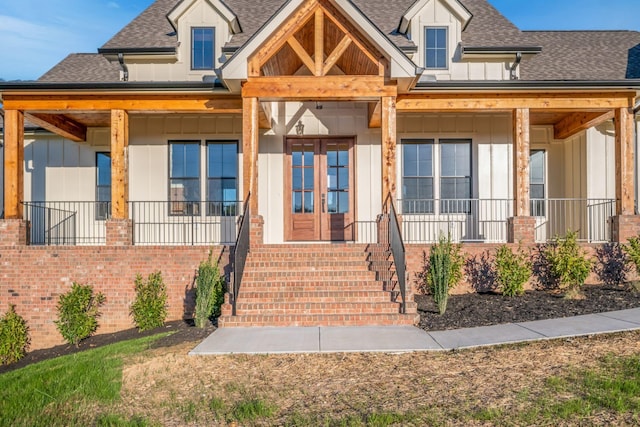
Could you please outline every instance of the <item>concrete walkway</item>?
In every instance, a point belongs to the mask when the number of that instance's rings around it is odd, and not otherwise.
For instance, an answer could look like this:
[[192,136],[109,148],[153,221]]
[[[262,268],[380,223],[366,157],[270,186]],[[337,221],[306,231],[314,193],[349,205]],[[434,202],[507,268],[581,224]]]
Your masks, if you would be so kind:
[[312,353],[365,352],[395,352],[440,351],[532,341],[636,330],[640,330],[640,308],[628,310],[564,318],[443,331],[426,332],[416,327],[408,326],[326,327],[290,327],[222,328],[217,330],[189,353],[193,355]]

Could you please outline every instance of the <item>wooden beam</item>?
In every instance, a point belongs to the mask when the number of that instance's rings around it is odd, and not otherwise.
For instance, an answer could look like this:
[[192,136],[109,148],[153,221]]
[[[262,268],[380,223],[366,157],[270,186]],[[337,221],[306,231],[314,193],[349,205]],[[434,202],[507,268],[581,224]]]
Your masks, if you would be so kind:
[[81,142],[86,141],[87,127],[80,123],[61,114],[26,113],[26,117],[28,121],[49,131],[75,142]]
[[292,37],[286,41],[307,68],[312,74],[315,72],[316,66],[313,59],[309,55],[304,48],[298,41],[295,37]]
[[634,215],[634,195],[635,191],[634,178],[634,125],[633,114],[629,108],[619,108],[615,110],[615,152],[616,174],[616,193],[617,215]]
[[315,12],[315,28],[314,32],[315,56],[315,68],[311,70],[313,74],[317,76],[321,76],[325,74],[323,70],[324,70],[324,13],[322,9],[318,8]]
[[381,109],[382,121],[381,125],[382,135],[382,200],[385,201],[387,196],[391,195],[391,200],[395,202],[396,198],[396,101],[394,97],[382,97],[381,102]]
[[258,119],[259,123],[259,128],[262,129],[270,129],[272,128],[271,119],[271,113],[270,109],[265,108],[265,104],[261,103],[259,103],[259,115]]
[[259,102],[257,97],[243,98],[243,138],[242,142],[243,150],[243,191],[244,195],[243,199],[246,200],[247,196],[251,193],[250,206],[250,215],[258,215],[258,151],[259,137],[258,118]]
[[381,106],[381,101],[376,102],[368,102],[368,118],[369,128],[380,128],[382,123]]
[[634,94],[629,92],[621,92],[609,93],[605,92],[593,93],[586,92],[572,93],[535,93],[531,92],[519,93],[465,93],[449,94],[439,93],[415,95],[398,95],[397,106],[398,111],[421,111],[456,112],[509,111],[522,108],[545,110],[589,110],[623,108],[629,108],[633,106]]
[[582,112],[569,114],[554,126],[554,138],[559,140],[568,138],[582,131],[598,125],[614,117],[614,111],[609,111],[604,113],[600,112]]
[[22,111],[6,109],[4,113],[4,172],[5,176],[4,201],[5,219],[23,219],[23,210],[20,204],[23,200],[24,188],[24,115]]
[[99,110],[108,111],[121,109],[136,112],[185,112],[238,114],[242,113],[242,100],[238,98],[226,97],[220,98],[204,95],[156,94],[119,95],[115,94],[69,94],[25,94],[19,95],[3,94],[3,100],[5,109],[56,111],[66,112],[70,110],[79,111],[92,111]]
[[112,218],[121,220],[128,219],[128,155],[129,135],[128,112],[124,110],[111,110],[111,157],[112,167],[111,171],[112,191]]
[[530,114],[529,109],[517,109],[513,111],[513,125],[512,129],[513,133],[513,163],[514,181],[513,186],[515,206],[514,207],[514,216],[518,217],[522,216],[526,217],[530,216],[530,180],[529,176],[530,172],[529,164],[530,160]]
[[251,78],[243,87],[243,97],[258,97],[266,100],[273,99],[309,100],[330,99],[366,100],[379,98],[383,96],[397,96],[397,86],[386,86],[384,78],[377,76],[326,76],[321,79],[311,76],[288,76],[286,77],[259,77]]
[[343,54],[349,46],[353,40],[349,36],[345,35],[340,42],[334,49],[328,57],[324,65],[321,75],[325,75],[330,72],[331,68],[333,67]]

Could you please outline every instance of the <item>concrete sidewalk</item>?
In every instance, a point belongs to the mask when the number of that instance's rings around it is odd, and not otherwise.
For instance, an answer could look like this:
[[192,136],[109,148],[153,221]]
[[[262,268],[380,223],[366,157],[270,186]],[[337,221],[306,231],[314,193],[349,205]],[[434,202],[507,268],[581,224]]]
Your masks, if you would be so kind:
[[322,327],[290,327],[222,328],[217,330],[188,354],[194,355],[260,354],[301,353],[379,352],[442,351],[550,339],[635,330],[640,330],[640,308],[628,310],[564,318],[443,331],[427,332],[411,326]]

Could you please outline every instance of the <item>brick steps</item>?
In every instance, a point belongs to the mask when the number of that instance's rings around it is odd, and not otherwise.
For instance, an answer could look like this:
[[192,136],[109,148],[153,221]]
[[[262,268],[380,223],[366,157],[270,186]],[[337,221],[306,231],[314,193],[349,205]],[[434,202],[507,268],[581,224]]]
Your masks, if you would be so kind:
[[251,249],[245,265],[243,280],[236,304],[236,316],[231,316],[231,305],[225,304],[218,324],[223,327],[244,326],[309,326],[408,325],[414,324],[416,314],[400,314],[400,305],[394,300],[398,293],[385,291],[389,284],[384,280],[380,280],[380,271],[388,271],[392,265],[383,247],[351,244],[294,244],[290,245],[269,245]]

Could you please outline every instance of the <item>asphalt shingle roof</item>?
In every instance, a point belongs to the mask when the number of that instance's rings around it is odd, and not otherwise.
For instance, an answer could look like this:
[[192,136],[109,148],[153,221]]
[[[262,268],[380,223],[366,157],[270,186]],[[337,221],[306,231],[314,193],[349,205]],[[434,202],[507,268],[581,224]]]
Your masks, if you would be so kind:
[[[462,34],[462,47],[487,47],[542,46],[542,53],[523,60],[521,67],[521,78],[528,80],[621,80],[627,78],[640,78],[640,33],[629,31],[583,31],[579,32],[521,31],[490,4],[489,0],[459,0],[473,16]],[[175,48],[178,44],[177,36],[166,16],[181,0],[157,0],[101,47],[105,49]],[[100,55],[76,54],[68,57],[42,77],[39,81],[58,82],[98,82],[117,81],[119,77],[119,64],[110,62]],[[237,15],[242,32],[232,36],[224,47],[232,49],[239,48],[249,40],[287,0],[224,0],[225,4]],[[413,42],[403,35],[395,33],[402,15],[414,4],[415,0],[350,0],[399,48],[415,46]]]
[[71,54],[55,66],[41,77],[39,79],[40,82],[48,82],[52,83],[61,82],[88,82],[92,83],[105,82],[116,82],[120,80],[120,65],[116,62],[111,62],[102,55],[98,54]]

